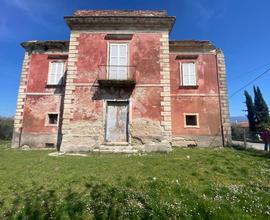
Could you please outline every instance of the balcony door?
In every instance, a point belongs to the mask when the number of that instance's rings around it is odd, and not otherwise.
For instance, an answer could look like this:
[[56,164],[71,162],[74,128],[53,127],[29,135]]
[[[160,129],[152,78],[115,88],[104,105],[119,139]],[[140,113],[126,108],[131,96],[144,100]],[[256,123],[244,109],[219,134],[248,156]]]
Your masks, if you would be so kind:
[[125,43],[112,43],[110,44],[109,53],[109,73],[108,78],[112,80],[127,80],[128,78],[128,45]]

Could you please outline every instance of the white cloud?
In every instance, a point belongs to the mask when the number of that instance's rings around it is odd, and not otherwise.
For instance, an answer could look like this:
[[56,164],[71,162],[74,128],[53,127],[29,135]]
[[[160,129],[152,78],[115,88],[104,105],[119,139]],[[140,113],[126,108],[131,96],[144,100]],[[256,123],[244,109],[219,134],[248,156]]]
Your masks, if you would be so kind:
[[48,16],[45,16],[51,13],[51,11],[49,5],[49,4],[42,3],[41,1],[33,0],[4,0],[4,1],[7,6],[14,7],[20,10],[34,22],[46,28],[51,29],[51,25],[53,25],[45,18]]
[[[210,21],[213,19],[218,19],[223,17],[227,13],[227,9],[224,4],[218,5],[216,5],[212,4],[211,7],[210,7],[203,3],[198,1],[192,1],[191,5],[196,11],[198,15],[198,19],[197,24],[200,28],[204,29],[208,26]],[[217,7],[218,6],[220,7]]]
[[27,12],[31,11],[30,10],[30,9],[27,4],[27,1],[29,4],[29,1],[25,0],[4,0],[4,2],[8,5],[12,6],[17,7],[17,8]]
[[2,40],[6,39],[6,38],[11,36],[11,34],[7,24],[7,20],[2,16],[1,18],[0,16],[0,40]]

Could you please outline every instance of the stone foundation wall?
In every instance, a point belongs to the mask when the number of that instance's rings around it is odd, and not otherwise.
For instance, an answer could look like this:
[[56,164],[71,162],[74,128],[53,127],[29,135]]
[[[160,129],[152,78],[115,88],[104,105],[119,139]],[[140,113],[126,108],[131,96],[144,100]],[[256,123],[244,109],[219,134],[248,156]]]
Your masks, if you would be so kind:
[[66,132],[62,143],[62,147],[59,149],[63,152],[73,152],[77,151],[84,152],[88,152],[92,151],[96,148],[97,148],[103,143],[104,139],[104,130],[102,122],[102,118],[98,120],[94,121],[83,121],[71,122],[69,125],[69,129],[67,133]]
[[221,135],[213,136],[190,136],[186,135],[182,136],[172,137],[172,146],[175,147],[218,147],[222,146],[222,137]]
[[[23,132],[21,136],[21,147],[25,145],[29,146],[31,148],[56,148],[57,144],[57,133],[54,134],[50,133],[37,133],[27,132]],[[19,134],[14,134],[17,135]]]
[[130,141],[132,145],[141,145],[148,144],[159,143],[167,139],[165,137],[163,134],[163,129],[161,125],[160,126],[160,122],[151,120],[143,119],[135,119],[130,126],[130,136],[131,140]]

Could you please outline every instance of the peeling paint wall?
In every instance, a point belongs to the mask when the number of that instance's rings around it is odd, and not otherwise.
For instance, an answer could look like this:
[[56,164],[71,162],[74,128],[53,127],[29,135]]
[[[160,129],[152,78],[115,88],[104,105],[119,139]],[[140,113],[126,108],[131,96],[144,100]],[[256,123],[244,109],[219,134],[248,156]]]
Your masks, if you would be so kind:
[[[200,54],[196,60],[197,74],[197,78],[198,88],[185,88],[180,86],[180,81],[181,77],[180,72],[180,63],[186,60],[176,59],[177,53],[170,54],[171,80],[172,124],[172,132],[174,137],[181,136],[189,137],[206,136],[213,137],[217,135],[221,138],[221,128],[220,109],[218,85],[216,62],[216,58],[215,54]],[[197,113],[199,118],[199,128],[189,128],[185,127],[184,118],[184,113]],[[212,141],[210,137],[208,141]]]
[[30,132],[51,133],[57,133],[58,129],[58,127],[54,125],[50,126],[46,125],[46,117],[47,113],[54,112],[59,112],[60,106],[60,102],[61,96],[59,95],[54,95],[48,96],[44,95],[34,96],[29,95],[26,100],[25,105],[25,110],[23,124],[23,132]]
[[[48,113],[58,113],[58,119],[60,122],[61,112],[61,101],[63,96],[64,88],[63,86],[48,86],[47,83],[49,68],[49,63],[52,59],[48,57],[51,55],[55,56],[57,53],[50,53],[41,51],[43,52],[33,52],[30,61],[29,74],[26,87],[26,96],[24,100],[22,127],[21,131],[16,136],[21,136],[20,141],[20,146],[27,145],[30,147],[39,148],[57,146],[58,140],[59,125],[48,125]],[[58,52],[57,54],[67,54]]]
[[[106,101],[117,100],[129,100],[129,143],[136,143],[140,138],[139,142],[148,143],[162,139],[162,127],[160,126],[161,116],[161,103],[160,66],[159,60],[160,48],[160,40],[161,34],[153,33],[134,33],[131,40],[105,40],[106,33],[92,33],[80,31],[77,38],[77,47],[76,74],[73,76],[74,80],[75,89],[72,94],[72,114],[71,119],[67,127],[68,131],[64,136],[62,146],[62,151],[74,151],[74,147],[75,143],[73,141],[77,136],[74,131],[74,125],[79,124],[82,130],[90,131],[93,124],[97,124],[93,140],[90,143],[89,138],[90,133],[81,134],[82,137],[79,142],[80,150],[91,150],[104,143],[105,139],[106,113]],[[116,87],[118,86],[104,87],[100,86],[97,82],[98,72],[101,65],[108,65],[109,43],[117,43],[128,43],[128,62],[129,66],[134,66],[136,77],[136,83],[135,87]],[[149,131],[152,131],[150,135]]]

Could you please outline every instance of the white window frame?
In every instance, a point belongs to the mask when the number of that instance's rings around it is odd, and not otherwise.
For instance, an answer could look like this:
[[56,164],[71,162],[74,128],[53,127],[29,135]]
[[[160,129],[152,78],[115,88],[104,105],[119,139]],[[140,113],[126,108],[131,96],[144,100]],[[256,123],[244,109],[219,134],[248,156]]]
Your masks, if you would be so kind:
[[[65,71],[65,61],[61,60],[52,60],[54,61],[50,61],[49,64],[49,68],[47,80],[47,85],[62,85],[63,83],[63,79]],[[51,79],[52,75],[55,75],[56,78],[56,74],[53,74],[52,72],[52,68],[54,63],[61,63],[63,66],[63,68],[60,79],[58,82],[55,82]]]
[[[46,112],[45,125],[46,126],[50,126],[57,127],[59,124],[59,114],[60,116],[59,112]],[[49,121],[49,114],[57,114],[57,123],[55,124],[50,124]]]
[[[184,127],[187,128],[200,128],[199,119],[199,113],[185,113],[183,114],[184,116]],[[196,124],[198,125],[187,125],[186,116],[196,116]]]
[[[196,61],[192,60],[188,60],[190,61],[184,61],[180,62],[180,86],[187,87],[197,87],[198,85],[198,80],[197,65]],[[195,84],[184,84],[184,76],[183,65],[185,64],[189,64],[192,63],[195,65]]]
[[[108,45],[108,53],[107,66],[108,64],[107,73],[107,79],[110,79],[110,73],[111,69],[110,71],[111,65],[111,45],[125,45],[127,49],[126,60],[127,60],[126,73],[127,77],[126,79],[130,78],[129,77],[129,66],[128,68],[129,62],[129,43],[127,42],[120,42],[122,43],[116,42],[109,42]],[[117,76],[116,80],[118,78]]]

